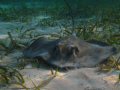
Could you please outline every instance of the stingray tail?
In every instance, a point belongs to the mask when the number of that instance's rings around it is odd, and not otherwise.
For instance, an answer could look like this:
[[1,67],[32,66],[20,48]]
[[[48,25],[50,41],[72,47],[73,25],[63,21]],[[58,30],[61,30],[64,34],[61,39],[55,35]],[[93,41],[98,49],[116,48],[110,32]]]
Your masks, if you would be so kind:
[[70,11],[72,22],[73,23],[72,30],[72,35],[76,36],[75,28],[74,25],[74,21],[73,14],[72,10],[70,6],[66,0],[64,0],[68,7]]

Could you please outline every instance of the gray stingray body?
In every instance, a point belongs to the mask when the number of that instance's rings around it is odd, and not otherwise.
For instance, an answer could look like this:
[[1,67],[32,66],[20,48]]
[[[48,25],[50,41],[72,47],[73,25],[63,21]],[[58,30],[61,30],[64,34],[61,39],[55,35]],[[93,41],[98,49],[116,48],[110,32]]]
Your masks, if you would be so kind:
[[27,48],[23,51],[23,53],[26,57],[31,58],[39,58],[39,60],[43,60],[50,64],[55,66],[59,66],[60,68],[69,67],[92,67],[96,66],[108,58],[108,57],[116,52],[116,48],[115,48],[112,46],[108,46],[108,45],[98,41],[91,41],[87,42],[75,36],[71,35],[70,36],[64,37],[56,40],[48,39],[47,39],[43,37],[37,39]]

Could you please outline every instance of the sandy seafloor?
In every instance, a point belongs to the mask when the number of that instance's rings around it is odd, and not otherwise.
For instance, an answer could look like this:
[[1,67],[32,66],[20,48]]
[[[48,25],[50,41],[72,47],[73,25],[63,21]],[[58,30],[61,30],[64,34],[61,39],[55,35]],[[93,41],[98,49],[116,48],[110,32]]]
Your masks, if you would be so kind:
[[[118,76],[120,72],[120,70],[115,70],[115,69],[103,71],[98,67],[94,67],[96,68],[82,68],[78,69],[70,70],[66,72],[60,71],[58,72],[57,76],[50,80],[50,82],[43,86],[40,90],[120,90],[120,85],[118,81]],[[51,78],[52,77],[50,67],[46,65],[47,66],[40,66],[40,68],[38,69],[34,67],[30,64],[27,64],[23,70],[19,70],[20,72],[23,76],[25,80],[25,82],[23,85],[29,88],[29,90],[34,90],[34,86],[32,82],[34,82],[35,85],[38,86],[45,81]],[[0,21],[0,40],[4,41],[8,36],[7,33],[9,31],[16,28],[16,27],[21,28],[19,27],[24,26],[23,31],[30,28],[35,28],[37,32],[38,32],[41,34],[58,33],[60,30],[59,26],[51,27],[45,27],[43,30],[40,26],[36,26],[38,21],[37,20],[39,19],[35,19],[29,23],[10,22],[6,22]],[[2,58],[0,61],[3,66],[3,62],[17,62],[15,58],[13,57],[18,57],[23,56],[22,51],[23,50],[15,50],[15,51],[11,53],[6,56],[3,56],[3,60]],[[0,90],[23,90],[23,88],[19,85],[13,84],[4,86],[1,82],[0,86]],[[48,17],[40,16],[37,18],[46,18]],[[20,41],[26,42],[24,41],[28,39],[21,39]],[[12,35],[17,37],[17,33],[12,34]],[[120,55],[119,53],[114,56],[118,57]],[[10,65],[9,63],[6,64]]]

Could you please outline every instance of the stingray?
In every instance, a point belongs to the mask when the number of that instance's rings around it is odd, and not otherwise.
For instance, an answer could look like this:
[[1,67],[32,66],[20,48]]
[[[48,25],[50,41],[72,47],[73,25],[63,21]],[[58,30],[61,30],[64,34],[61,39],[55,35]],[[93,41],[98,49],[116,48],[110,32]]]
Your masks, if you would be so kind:
[[52,65],[57,66],[61,68],[68,67],[68,68],[75,67],[93,67],[98,65],[102,62],[106,60],[108,57],[116,52],[116,48],[112,46],[110,46],[102,42],[94,40],[88,41],[87,42],[73,35],[68,36],[64,37],[63,37],[59,39],[46,39],[48,38],[41,37],[37,39],[27,48],[23,51],[23,53],[26,57],[31,58],[38,58],[40,60],[46,61],[48,63]]
[[76,34],[74,26],[74,21],[72,11],[68,3],[64,0],[68,6],[70,10],[71,14],[72,22],[73,22],[73,26],[72,35],[67,36],[59,39],[49,39],[42,37],[39,38],[34,41],[28,48],[24,49],[23,53],[26,57],[31,58],[38,58],[38,59],[46,62],[50,64],[51,65],[56,66],[62,68],[69,67],[67,68],[76,67],[94,67],[98,65],[104,61],[110,56],[114,54],[116,52],[116,48],[112,46],[110,46],[102,42],[94,40],[89,41],[85,41],[76,36]]

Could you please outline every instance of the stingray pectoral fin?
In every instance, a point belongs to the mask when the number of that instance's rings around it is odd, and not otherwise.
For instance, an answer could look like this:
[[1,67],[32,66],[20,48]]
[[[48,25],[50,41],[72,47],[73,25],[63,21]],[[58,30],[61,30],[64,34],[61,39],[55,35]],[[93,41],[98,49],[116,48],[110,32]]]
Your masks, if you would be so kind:
[[101,41],[93,40],[89,40],[91,41],[85,41],[87,42],[91,44],[92,44],[102,47],[109,46],[109,45]]
[[42,52],[44,53],[40,53],[35,56],[35,57],[40,58],[46,61],[50,59],[51,56],[50,55],[48,52]]
[[101,58],[105,59],[116,53],[116,48],[112,46],[106,46],[108,47],[104,47],[106,51],[104,51],[101,57]]
[[33,58],[34,54],[33,56],[33,52],[32,51],[31,53],[32,49],[33,48],[29,47],[23,50],[23,54],[28,58]]
[[109,57],[114,54],[115,54],[116,50],[116,48],[112,46],[105,46],[107,47],[102,47],[102,48],[98,50],[96,49],[92,55],[87,57],[89,59],[85,62],[88,63],[89,66],[92,67],[96,66],[103,62]]
[[29,58],[40,58],[44,60],[46,60],[50,58],[50,54],[46,51],[44,50],[42,53],[41,48],[36,49],[31,47],[28,48],[26,48],[23,52],[24,55]]
[[112,55],[116,53],[116,48],[112,46],[109,46],[111,54]]
[[[29,47],[23,50],[23,54],[27,57],[29,58],[33,58],[39,56],[44,56],[45,54],[45,48],[43,46],[52,41],[55,41],[52,39],[48,39],[43,37],[39,37],[41,38],[36,39]],[[41,52],[42,52],[42,53],[41,54]]]
[[43,37],[41,37],[37,39],[28,47],[32,47],[35,48],[40,47],[49,42],[53,40],[52,39],[48,39]]

